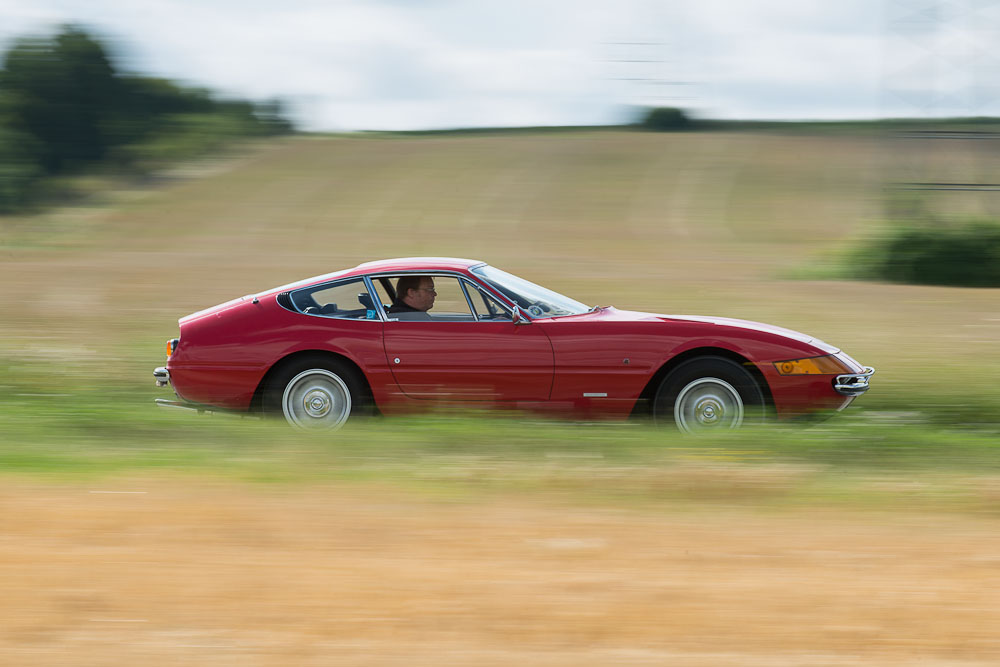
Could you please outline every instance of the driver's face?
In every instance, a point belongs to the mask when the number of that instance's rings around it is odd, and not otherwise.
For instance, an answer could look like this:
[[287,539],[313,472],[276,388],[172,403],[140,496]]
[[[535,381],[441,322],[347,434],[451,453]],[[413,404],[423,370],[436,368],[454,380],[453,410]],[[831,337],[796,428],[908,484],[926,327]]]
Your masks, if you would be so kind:
[[436,296],[433,279],[428,277],[421,279],[420,288],[410,291],[410,305],[415,308],[422,311],[430,310],[433,306]]

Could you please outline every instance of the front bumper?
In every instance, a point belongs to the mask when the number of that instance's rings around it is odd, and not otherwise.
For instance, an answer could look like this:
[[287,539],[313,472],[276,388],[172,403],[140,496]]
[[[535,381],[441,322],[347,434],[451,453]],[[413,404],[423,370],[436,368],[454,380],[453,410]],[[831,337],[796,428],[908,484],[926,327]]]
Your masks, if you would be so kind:
[[852,397],[856,397],[868,391],[869,387],[869,378],[874,374],[875,370],[873,367],[863,367],[863,372],[837,375],[833,385],[835,390],[842,395]]
[[157,388],[158,387],[164,387],[169,384],[170,378],[169,370],[164,367],[157,367],[153,372]]

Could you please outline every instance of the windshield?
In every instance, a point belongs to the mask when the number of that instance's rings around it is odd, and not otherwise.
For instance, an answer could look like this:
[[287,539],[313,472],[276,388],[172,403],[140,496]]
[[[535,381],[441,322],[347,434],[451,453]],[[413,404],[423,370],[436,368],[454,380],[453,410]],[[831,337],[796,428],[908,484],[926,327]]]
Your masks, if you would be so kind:
[[489,285],[513,301],[527,312],[532,318],[547,318],[586,313],[591,309],[587,306],[567,297],[488,265],[482,265],[470,270]]

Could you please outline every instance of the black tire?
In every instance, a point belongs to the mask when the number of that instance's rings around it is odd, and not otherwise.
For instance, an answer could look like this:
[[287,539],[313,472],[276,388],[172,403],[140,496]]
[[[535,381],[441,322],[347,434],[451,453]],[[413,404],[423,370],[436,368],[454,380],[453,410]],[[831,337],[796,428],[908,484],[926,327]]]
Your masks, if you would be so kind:
[[263,396],[263,409],[265,415],[282,418],[294,427],[312,431],[325,431],[339,428],[352,418],[371,413],[372,401],[366,384],[358,371],[347,362],[330,356],[312,355],[307,357],[300,357],[277,368],[269,380]]
[[655,395],[653,406],[653,420],[659,424],[673,424],[680,432],[696,434],[729,430],[751,423],[760,423],[765,419],[767,404],[764,393],[752,374],[736,362],[722,357],[707,356],[694,358],[682,363],[664,378]]

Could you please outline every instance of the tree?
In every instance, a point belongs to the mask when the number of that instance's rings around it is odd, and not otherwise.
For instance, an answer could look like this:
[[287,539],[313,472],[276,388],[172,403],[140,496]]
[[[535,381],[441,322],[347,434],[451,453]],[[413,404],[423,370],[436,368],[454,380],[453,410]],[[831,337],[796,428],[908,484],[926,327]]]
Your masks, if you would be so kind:
[[22,38],[6,53],[0,75],[0,86],[7,96],[8,116],[11,129],[31,135],[37,140],[39,162],[49,174],[64,171],[83,162],[102,159],[118,138],[107,120],[115,115],[122,102],[123,91],[110,60],[102,45],[77,27],[66,26],[53,38]]
[[682,109],[671,107],[657,107],[648,110],[645,114],[641,123],[644,128],[656,131],[682,131],[692,129],[693,124],[690,118]]
[[0,99],[0,213],[10,213],[25,207],[29,202],[43,172],[34,155],[37,146],[32,137],[3,125],[2,97]]
[[0,72],[0,213],[25,206],[45,177],[73,171],[97,162],[113,160],[133,171],[136,167],[151,168],[173,160],[192,157],[221,147],[227,142],[241,137],[284,133],[292,130],[278,102],[256,104],[239,99],[221,100],[205,89],[184,87],[163,78],[119,75],[104,45],[79,27],[67,25],[52,37],[21,37],[2,57]]

